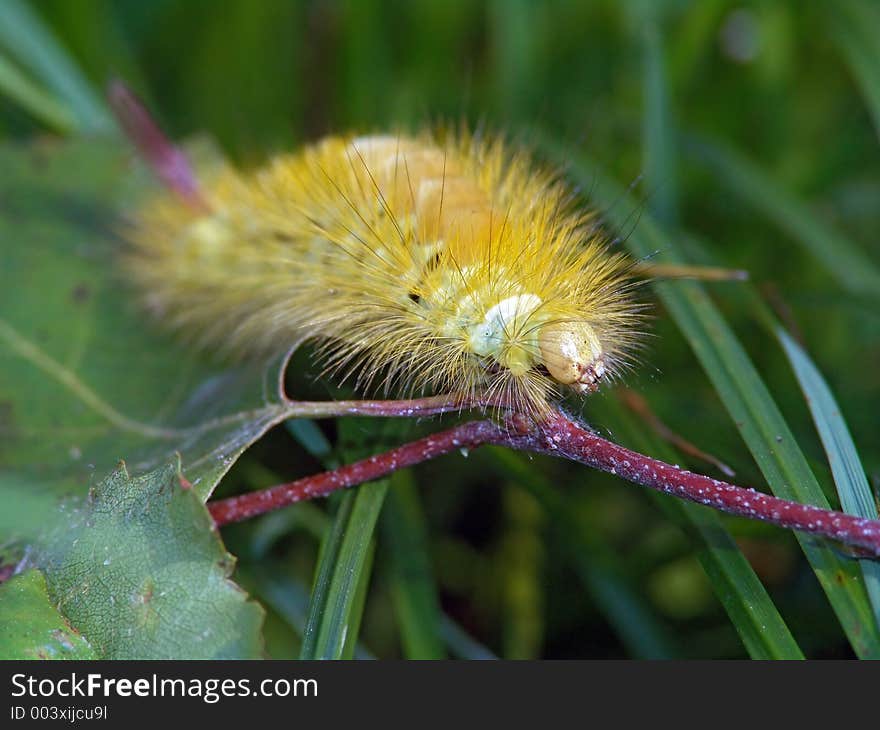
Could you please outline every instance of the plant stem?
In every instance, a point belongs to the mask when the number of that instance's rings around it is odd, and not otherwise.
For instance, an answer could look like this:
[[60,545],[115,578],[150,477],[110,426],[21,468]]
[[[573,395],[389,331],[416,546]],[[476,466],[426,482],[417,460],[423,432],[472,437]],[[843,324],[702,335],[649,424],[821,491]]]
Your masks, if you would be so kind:
[[708,506],[721,511],[832,539],[863,550],[874,556],[880,556],[880,522],[782,499],[691,472],[630,450],[604,439],[557,410],[551,417],[537,424],[516,413],[509,414],[501,424],[488,420],[471,421],[340,468],[263,490],[209,503],[208,508],[218,526],[240,521],[304,500],[325,496],[335,491],[363,483],[458,449],[471,449],[490,444],[569,459],[618,476],[634,483]]
[[468,422],[354,463],[289,483],[209,503],[208,508],[218,526],[236,522],[298,502],[328,495],[335,491],[353,486],[385,476],[397,470],[423,462],[457,449],[467,449],[494,442],[503,432],[502,428],[490,420]]
[[444,395],[410,399],[390,400],[359,400],[313,401],[285,400],[283,411],[285,418],[305,417],[310,418],[326,418],[346,416],[418,417],[436,415],[451,412],[459,413],[472,408],[484,409],[489,408],[507,409],[503,401],[472,400],[456,396]]

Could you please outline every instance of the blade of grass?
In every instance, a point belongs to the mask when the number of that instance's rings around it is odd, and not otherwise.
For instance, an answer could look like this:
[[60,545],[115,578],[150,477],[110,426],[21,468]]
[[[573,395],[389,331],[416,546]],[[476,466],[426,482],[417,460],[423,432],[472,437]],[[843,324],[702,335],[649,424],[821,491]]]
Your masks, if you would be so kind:
[[419,497],[410,471],[401,471],[393,475],[385,511],[382,516],[382,531],[390,554],[388,563],[393,600],[399,625],[404,656],[410,659],[441,659],[445,657],[441,633],[439,602],[428,553],[428,537]]
[[[803,659],[803,653],[754,570],[736,544],[717,513],[703,506],[651,492],[651,496],[674,522],[696,541],[697,556],[707,575],[717,596],[739,635],[750,657],[754,659]],[[634,417],[625,411],[618,401],[607,403],[611,426],[617,434],[625,433],[632,448],[672,463],[681,463],[681,458],[671,446],[646,429],[637,425]]]
[[[843,510],[848,513],[872,519],[878,518],[877,505],[850,432],[831,391],[821,374],[807,354],[783,328],[777,328],[777,334],[803,391],[828,458]],[[873,607],[875,619],[880,627],[880,563],[873,560],[860,561],[869,600]]]
[[[742,346],[702,287],[693,281],[655,284],[656,292],[691,346],[775,495],[825,508],[829,505],[779,409]],[[846,561],[830,548],[798,533],[798,539],[854,650],[861,657],[880,657],[880,633],[874,624],[871,608],[859,577],[858,566]],[[545,137],[541,143],[547,154],[561,164],[568,163],[574,179],[586,189],[591,189],[610,222],[621,230],[632,224],[629,212],[637,207],[620,187],[606,178],[598,169],[581,155],[571,164],[572,152]],[[676,244],[646,215],[642,215],[626,241],[631,252],[640,258],[660,252],[660,260],[682,264],[676,255]]]
[[[243,587],[250,593],[259,597],[283,617],[290,627],[302,637],[305,632],[310,602],[310,597],[307,588],[294,578],[284,575],[283,565],[275,564],[252,566],[245,571],[239,566],[237,574]],[[463,659],[482,660],[493,660],[498,658],[495,654],[468,634],[459,624],[442,612],[439,617],[440,634],[443,641],[453,656]],[[377,658],[359,642],[355,646],[354,659],[368,660]]]
[[808,206],[771,179],[762,169],[742,155],[720,144],[701,137],[689,136],[684,149],[694,158],[715,172],[715,179],[730,192],[758,210],[784,232],[816,258],[844,290],[876,300],[880,297],[880,268],[865,255],[856,244],[821,221]]
[[[375,529],[391,480],[385,479],[359,487],[340,496],[338,509],[331,528],[321,546],[304,637],[301,658],[329,659],[352,658],[357,638],[372,567]],[[374,425],[374,431],[361,431],[344,419],[338,422],[342,459],[351,461],[375,451],[380,451],[400,433],[401,424]],[[328,466],[334,460],[327,441],[318,428],[292,424],[287,428],[308,449]]]
[[269,552],[274,543],[284,536],[296,530],[301,530],[319,540],[324,539],[330,522],[323,510],[316,504],[312,502],[302,502],[286,509],[272,512],[264,516],[254,524],[249,549],[252,556],[256,559],[263,559]]
[[[405,645],[410,642],[413,657],[428,650],[435,651],[431,648],[429,636],[439,634],[446,646],[453,655],[463,659],[498,659],[495,654],[471,637],[452,619],[439,611],[439,603],[434,585],[430,577],[430,562],[427,552],[427,536],[419,502],[414,504],[408,497],[395,494],[401,488],[395,484],[387,501],[387,508],[403,519],[383,518],[383,522],[393,522],[396,531],[406,533],[389,538],[393,546],[395,539],[404,538],[403,542],[406,547],[400,553],[407,562],[401,575],[415,575],[417,569],[424,583],[412,588],[408,585],[401,585],[400,589],[412,592],[406,599],[409,605],[400,612],[406,615],[400,620],[407,621],[411,614],[419,614],[419,620],[412,619],[413,624],[405,629]],[[332,447],[313,421],[306,419],[293,419],[286,422],[287,428],[309,453],[319,459],[330,469],[339,463],[332,455]],[[422,553],[421,557],[414,559],[410,555],[417,543]],[[439,628],[434,630],[434,619],[427,614],[437,611]],[[402,509],[396,510],[395,502],[402,502]],[[443,657],[442,647],[436,654]],[[409,491],[410,487],[404,486],[402,491]],[[359,655],[356,649],[356,658],[366,658]],[[398,527],[402,522],[408,523],[402,527]]]
[[351,656],[359,627],[365,587],[364,582],[368,579],[372,561],[372,537],[388,487],[388,480],[382,480],[343,494],[331,529],[321,547],[315,581],[310,599],[308,619],[303,637],[301,659],[337,659]]
[[16,0],[4,0],[0,5],[0,45],[24,67],[28,68],[37,79],[54,92],[56,99],[69,108],[80,131],[92,133],[113,131],[115,127],[101,96],[82,75],[77,65],[41,20],[26,3]]
[[318,658],[318,639],[323,619],[328,609],[328,598],[346,529],[354,504],[356,492],[346,492],[341,498],[331,527],[321,544],[314,581],[310,597],[307,622],[303,634],[303,640],[300,658],[305,659]]
[[[652,494],[668,515],[694,539],[698,549],[697,556],[715,591],[750,656],[755,659],[802,659],[803,654],[756,574],[725,528],[717,514],[701,506]],[[649,207],[655,219],[667,224],[677,222],[677,194],[672,173],[674,169],[676,136],[672,120],[657,8],[650,4],[639,4],[642,25],[643,81],[643,157],[647,187],[651,192]],[[622,408],[618,401],[611,406],[616,421],[631,435],[634,447],[673,463],[680,461],[673,448],[645,429],[636,427],[633,417]]]
[[305,418],[291,419],[285,422],[285,427],[288,431],[310,455],[321,461],[325,468],[330,469],[338,467],[339,463],[333,454],[332,446],[313,420]]
[[880,136],[880,10],[876,3],[869,3],[862,0],[837,0],[824,3],[824,13],[833,38],[845,59],[861,91],[872,117],[878,136]]
[[[289,576],[285,576],[283,566],[277,563],[269,566],[255,565],[246,571],[239,570],[241,583],[253,594],[258,596],[282,617],[295,632],[302,636],[304,635],[309,605],[309,594],[307,588],[297,580]],[[376,659],[369,651],[358,643],[355,648],[354,657],[358,659]]]
[[[374,484],[380,490],[355,505],[351,520],[356,520],[359,532],[343,544],[336,576],[329,597],[328,605],[333,609],[318,636],[318,648],[325,646],[329,649],[321,655],[325,658],[352,659],[357,645],[375,557],[375,542],[373,538],[390,481],[384,480]],[[332,590],[338,585],[338,597]]]
[[677,220],[677,195],[675,175],[676,163],[675,141],[664,57],[664,51],[657,9],[653,4],[639,4],[643,9],[640,36],[643,65],[643,109],[642,114],[643,164],[646,187],[651,191],[648,206],[654,217],[665,224],[675,224]]
[[75,126],[75,120],[67,108],[53,97],[41,89],[22,73],[0,53],[0,94],[4,94],[42,123],[58,132],[65,133],[70,132]]
[[[59,38],[63,32],[63,43],[68,55],[76,60],[76,66],[84,76],[97,82],[93,86],[103,98],[103,86],[107,76],[124,79],[131,88],[136,89],[149,108],[158,112],[163,111],[150,92],[150,85],[146,72],[153,78],[166,78],[153,63],[145,57],[143,44],[146,36],[168,22],[161,7],[163,0],[153,0],[139,22],[133,19],[124,3],[102,0],[83,3],[49,3],[26,0],[32,7],[37,9],[48,26],[58,29]],[[180,73],[173,86],[179,90],[187,75],[179,65]],[[163,44],[174,43],[168,36],[163,34]]]

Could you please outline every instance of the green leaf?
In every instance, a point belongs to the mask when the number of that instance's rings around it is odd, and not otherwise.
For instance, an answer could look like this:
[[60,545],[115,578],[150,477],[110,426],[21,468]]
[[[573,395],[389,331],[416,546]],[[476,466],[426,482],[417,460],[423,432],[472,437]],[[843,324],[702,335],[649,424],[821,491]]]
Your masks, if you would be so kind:
[[177,465],[166,465],[144,476],[133,479],[122,466],[91,490],[87,503],[77,510],[67,509],[65,527],[48,535],[33,561],[45,573],[51,599],[68,621],[85,637],[101,658],[118,659],[227,658],[259,658],[262,650],[260,631],[264,612],[229,579],[235,560],[225,551],[206,508],[194,491],[182,487]]
[[46,580],[40,571],[32,569],[13,577],[0,585],[0,615],[4,627],[0,635],[0,659],[74,659],[85,660],[99,658],[90,645],[66,620],[52,604],[47,593]]
[[[774,400],[745,351],[701,285],[692,282],[667,282],[654,285],[658,295],[688,341],[745,441],[774,494],[779,497],[827,508],[828,503]],[[880,657],[880,637],[863,587],[858,578],[858,566],[842,558],[831,549],[797,533],[799,542],[857,654],[862,657]],[[613,224],[622,228],[628,223],[626,211],[636,206],[621,189],[581,156],[571,168],[573,176],[586,188],[591,190]],[[626,241],[631,252],[640,258],[660,252],[658,260],[680,264],[675,241],[664,233],[647,215],[642,215]],[[564,153],[547,140],[542,143],[549,154],[562,161]]]
[[[847,513],[871,519],[878,519],[877,505],[850,432],[831,391],[821,374],[807,354],[782,328],[777,328],[777,334],[805,396],[829,462],[843,510]],[[875,560],[864,560],[860,562],[869,599],[873,607],[875,619],[880,627],[880,564]]]
[[281,362],[225,370],[182,348],[138,309],[133,291],[120,278],[115,263],[118,247],[119,209],[142,194],[143,183],[127,169],[128,154],[121,144],[102,141],[0,147],[0,382],[0,470],[15,470],[50,488],[82,491],[96,473],[102,476],[124,457],[133,473],[143,473],[180,452],[185,475],[205,499],[243,450],[286,415],[278,385]]
[[28,475],[10,471],[0,471],[0,497],[3,507],[0,511],[0,539],[14,544],[25,544],[42,533],[57,511],[59,499],[41,484]]

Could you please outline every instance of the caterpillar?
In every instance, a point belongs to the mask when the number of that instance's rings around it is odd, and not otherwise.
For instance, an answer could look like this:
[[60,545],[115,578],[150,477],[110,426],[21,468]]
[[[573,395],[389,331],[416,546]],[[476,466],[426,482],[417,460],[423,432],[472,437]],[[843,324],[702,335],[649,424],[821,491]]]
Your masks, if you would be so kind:
[[291,154],[279,154],[258,170],[243,173],[226,162],[196,177],[180,160],[127,90],[118,88],[111,95],[124,123],[169,188],[146,202],[130,216],[122,267],[156,317],[200,344],[236,355],[260,355],[309,341],[326,372],[364,392],[379,386],[387,393],[450,393],[468,400],[488,399],[540,418],[563,392],[591,393],[626,369],[640,340],[641,306],[633,295],[633,264],[621,253],[612,252],[574,191],[561,177],[500,137],[460,132],[328,137]]

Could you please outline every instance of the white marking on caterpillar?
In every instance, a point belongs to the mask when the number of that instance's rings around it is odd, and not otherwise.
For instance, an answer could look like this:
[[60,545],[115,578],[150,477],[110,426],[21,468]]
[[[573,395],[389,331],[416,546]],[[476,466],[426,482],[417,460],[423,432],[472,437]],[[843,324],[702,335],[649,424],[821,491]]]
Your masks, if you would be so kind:
[[473,352],[479,355],[490,356],[501,365],[509,369],[513,375],[522,375],[535,365],[535,347],[529,347],[530,342],[513,343],[532,313],[539,307],[543,300],[532,294],[522,294],[505,298],[490,308],[486,313],[482,322],[472,327],[468,343]]

